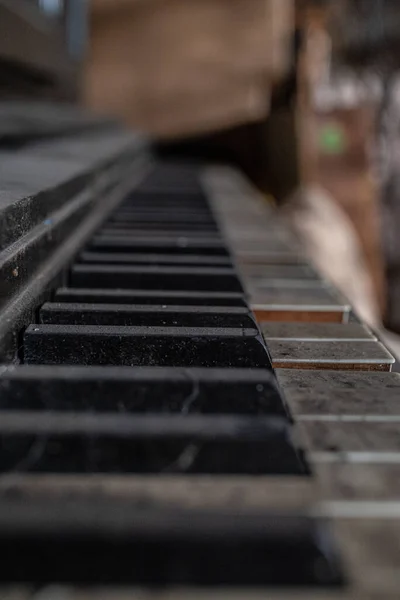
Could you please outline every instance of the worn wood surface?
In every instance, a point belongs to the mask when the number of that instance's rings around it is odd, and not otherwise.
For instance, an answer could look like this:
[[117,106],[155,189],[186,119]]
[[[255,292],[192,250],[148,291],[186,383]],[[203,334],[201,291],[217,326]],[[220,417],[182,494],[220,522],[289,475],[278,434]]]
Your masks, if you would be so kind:
[[136,128],[165,138],[208,132],[263,119],[268,114],[270,91],[275,79],[280,80],[288,68],[293,6],[291,0],[236,0],[228,2],[224,0],[153,0],[146,2],[93,0],[91,19],[91,43],[86,66],[85,93],[86,103],[96,110],[115,114]]

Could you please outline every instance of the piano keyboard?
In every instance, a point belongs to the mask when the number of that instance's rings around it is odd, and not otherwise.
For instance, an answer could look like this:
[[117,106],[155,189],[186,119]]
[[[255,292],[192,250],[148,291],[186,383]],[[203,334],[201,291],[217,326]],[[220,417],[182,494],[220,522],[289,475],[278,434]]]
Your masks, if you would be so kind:
[[[88,229],[84,244],[67,254],[63,272],[49,293],[38,293],[34,309],[20,316],[18,360],[5,357],[0,370],[0,531],[2,598],[135,599],[208,598],[348,600],[397,597],[399,583],[400,495],[400,377],[391,371],[394,359],[373,333],[353,316],[346,300],[313,269],[273,209],[264,203],[238,173],[227,168],[160,164],[140,179]],[[13,280],[5,292],[12,295],[17,285]]]

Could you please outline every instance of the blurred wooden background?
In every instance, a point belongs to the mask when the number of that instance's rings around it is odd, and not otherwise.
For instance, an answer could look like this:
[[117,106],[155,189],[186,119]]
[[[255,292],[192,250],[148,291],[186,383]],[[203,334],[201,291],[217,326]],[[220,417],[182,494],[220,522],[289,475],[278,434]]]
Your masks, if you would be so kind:
[[[84,83],[84,102],[96,111],[117,115],[129,125],[153,135],[161,142],[160,148],[168,154],[174,153],[215,158],[227,158],[241,167],[265,193],[273,194],[279,202],[286,202],[297,188],[317,186],[326,191],[352,223],[357,241],[360,245],[381,317],[386,311],[386,294],[381,239],[379,203],[371,174],[369,150],[376,107],[362,97],[351,104],[326,82],[329,59],[326,43],[326,9],[307,8],[307,2],[294,3],[290,0],[92,0],[90,18],[91,38]],[[293,64],[294,27],[302,34],[304,43],[297,64]],[[322,90],[331,99],[323,105],[317,100]],[[299,83],[298,96],[293,94],[294,78]]]

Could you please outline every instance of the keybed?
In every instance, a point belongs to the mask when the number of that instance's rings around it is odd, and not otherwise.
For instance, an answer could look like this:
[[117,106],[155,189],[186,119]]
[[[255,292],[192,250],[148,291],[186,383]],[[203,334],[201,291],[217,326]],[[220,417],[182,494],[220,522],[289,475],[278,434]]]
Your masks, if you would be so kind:
[[136,186],[76,253],[59,287],[30,312],[36,315],[21,333],[20,364],[3,364],[0,375],[0,470],[0,544],[4,561],[2,598],[90,600],[204,600],[228,598],[239,600],[367,600],[398,597],[400,564],[400,375],[391,371],[394,359],[374,333],[353,314],[350,304],[314,267],[275,209],[236,171],[226,167],[196,167],[179,164],[158,166]]

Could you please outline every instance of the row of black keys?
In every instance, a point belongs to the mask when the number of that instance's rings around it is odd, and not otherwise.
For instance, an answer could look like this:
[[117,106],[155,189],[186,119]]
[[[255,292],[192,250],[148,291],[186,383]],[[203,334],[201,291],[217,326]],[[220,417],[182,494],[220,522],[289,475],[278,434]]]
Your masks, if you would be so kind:
[[[196,178],[168,171],[151,178],[108,221],[71,268],[68,288],[57,290],[52,302],[40,307],[37,321],[25,331],[22,357],[24,364],[6,369],[0,379],[0,441],[0,470],[13,472],[181,474],[238,475],[309,475],[309,468],[301,450],[291,441],[291,420],[276,382],[265,345],[246,302],[241,283]],[[35,501],[21,493],[0,502],[0,545],[4,559],[0,579],[37,582],[132,583],[139,585],[321,586],[340,585],[343,580],[340,565],[324,522],[302,516],[201,511],[170,509],[152,502],[112,501],[98,490],[95,495],[57,496]],[[164,189],[179,185],[180,193],[169,196]]]
[[[98,253],[91,242],[70,271],[69,289],[56,291],[55,301],[40,307],[38,323],[30,325],[24,334],[23,357],[25,365],[48,365],[48,374],[41,381],[51,381],[52,394],[57,400],[57,418],[39,425],[53,441],[46,443],[40,457],[31,468],[49,471],[185,472],[189,473],[308,474],[308,467],[300,450],[290,440],[291,422],[275,381],[266,347],[246,301],[242,287],[225,245],[224,267],[173,266],[155,265],[135,266],[118,264],[120,253],[114,250],[115,265],[92,265],[85,262],[88,253],[92,262]],[[165,225],[159,215],[171,215],[168,194],[135,193],[119,207],[95,238],[101,237],[104,230],[112,230],[117,241],[120,219],[126,226],[127,214],[132,216],[134,229],[147,226],[148,220],[153,219],[152,227]],[[199,231],[213,229],[214,240],[222,245],[223,241],[204,195],[198,192],[178,196],[180,208],[175,219],[187,220],[189,214],[196,215]],[[170,293],[181,294],[179,304],[139,305],[130,303],[125,295],[123,304],[105,302],[104,297],[112,293],[115,301],[125,293],[162,294],[164,301]],[[144,378],[137,380],[136,369],[128,369],[129,376],[120,375],[109,367],[165,367],[163,388],[157,390],[149,377],[143,394]],[[189,293],[218,296],[221,303],[226,297],[240,306],[186,305],[184,295]],[[84,375],[79,370],[60,386],[49,374],[56,365],[78,365],[87,367]],[[76,380],[102,365],[107,366],[105,379],[101,376],[95,393]],[[78,421],[70,419],[65,407],[72,400],[62,401],[66,394],[73,399],[73,412],[91,409],[97,413],[94,417],[86,415]],[[215,368],[225,383],[222,387],[216,379],[210,384],[198,368]],[[178,395],[169,396],[168,389],[178,386],[181,372],[189,380],[190,390],[183,384]],[[37,411],[29,423],[25,414],[25,432],[38,435]],[[196,446],[191,461],[178,460],[188,444]],[[86,459],[88,428],[92,428],[94,438],[90,460]],[[223,369],[228,369],[232,383],[245,388],[240,399],[235,388],[227,382]],[[18,450],[22,457],[32,441],[29,435]],[[219,388],[219,398],[213,403],[206,391],[214,389]],[[12,445],[12,453],[2,452],[3,462],[8,457],[15,462],[16,448]],[[80,302],[71,303],[64,300],[77,292],[81,294]],[[41,409],[30,397],[30,411]],[[237,369],[251,369],[250,379],[246,382],[246,372]],[[258,383],[254,381],[254,369],[260,370]],[[223,414],[223,418],[210,417],[210,413]],[[218,260],[218,256],[206,255],[207,260]],[[131,412],[148,414],[140,419]],[[129,239],[137,239],[136,232],[132,231]],[[263,419],[253,420],[255,414],[263,415]],[[177,251],[173,256],[176,262],[180,255]],[[119,391],[117,399],[112,390]]]

